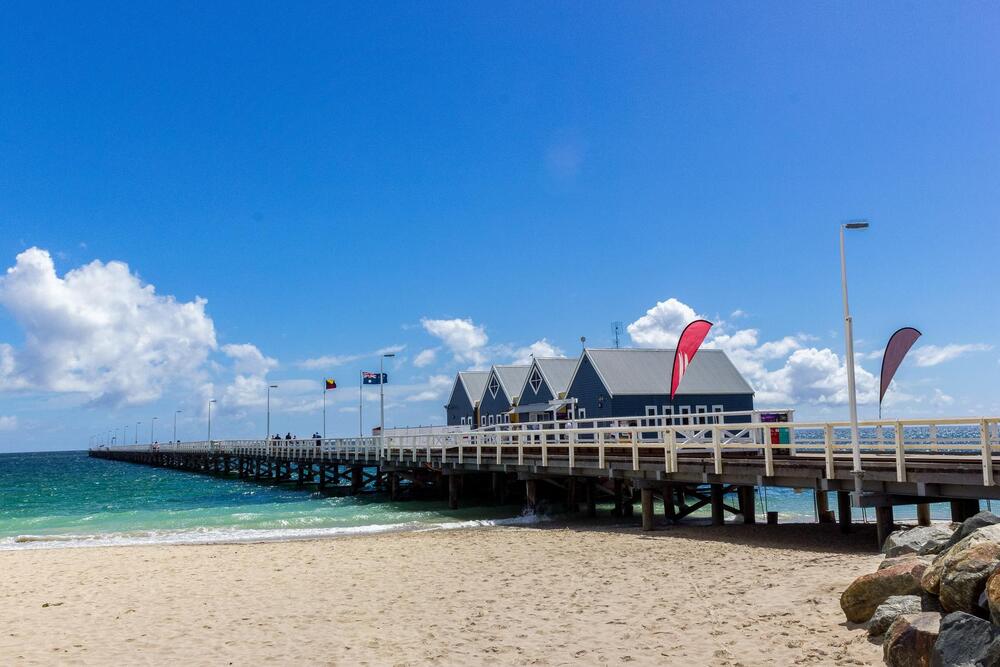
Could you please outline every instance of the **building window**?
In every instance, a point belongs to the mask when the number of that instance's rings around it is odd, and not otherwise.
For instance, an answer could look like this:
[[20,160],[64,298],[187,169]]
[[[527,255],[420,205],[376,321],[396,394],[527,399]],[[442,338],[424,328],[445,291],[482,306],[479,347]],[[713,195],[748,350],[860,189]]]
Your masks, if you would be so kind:
[[532,373],[529,383],[535,394],[539,392],[542,383],[542,379],[539,372],[537,368],[535,368]]
[[494,375],[492,375],[490,381],[488,388],[493,398],[496,398],[497,393],[500,387],[497,377]]
[[489,415],[488,419],[488,423],[490,426],[494,425],[495,421],[494,419],[494,415]]
[[679,420],[679,425],[689,425],[689,419],[684,415],[689,415],[691,411],[689,406],[681,406],[679,409],[679,413],[681,416]]
[[578,407],[577,412],[578,419],[586,419],[586,409],[584,408],[579,408]]
[[480,419],[481,426],[485,426],[487,425],[487,421],[486,416],[481,416]]
[[672,405],[664,405],[662,408],[662,414],[666,417],[665,421],[666,425],[671,426],[675,424],[673,417],[674,410]]
[[462,417],[460,421],[461,425],[465,425],[466,423],[466,418],[464,417]]
[[[707,406],[696,406],[696,413],[701,415],[705,415],[707,412]],[[703,416],[696,419],[696,423],[701,424],[707,424],[707,417]]]
[[[724,412],[724,405],[712,405],[712,413],[720,413]],[[725,418],[722,416],[715,416],[712,421],[717,424],[724,423]]]

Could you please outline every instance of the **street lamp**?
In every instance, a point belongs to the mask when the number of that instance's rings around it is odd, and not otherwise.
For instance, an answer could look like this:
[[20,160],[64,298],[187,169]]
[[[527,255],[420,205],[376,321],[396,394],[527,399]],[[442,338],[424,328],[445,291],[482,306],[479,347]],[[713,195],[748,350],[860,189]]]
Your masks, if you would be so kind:
[[141,425],[141,421],[137,421],[136,423],[135,434],[135,444],[138,444],[138,436],[139,426]]
[[175,410],[173,417],[173,442],[177,443],[177,434],[176,436],[177,428],[177,415],[183,412],[180,410]]
[[851,438],[853,465],[852,474],[855,478],[855,492],[859,497],[863,489],[857,408],[853,335],[853,322],[849,311],[845,248],[845,230],[861,230],[869,228],[869,222],[862,220],[841,223],[840,232],[840,249],[843,307],[844,312],[845,332],[846,360],[851,429]]
[[265,440],[271,439],[270,438],[270,390],[273,388],[278,388],[278,385],[267,385],[267,408],[266,429],[267,431],[265,436]]
[[384,359],[395,357],[395,353],[383,353],[380,358],[379,386],[380,388],[380,434],[381,442],[384,442],[384,386],[385,382],[384,367]]
[[121,443],[123,446],[127,446],[127,429],[128,425],[124,425],[126,426],[123,426]]
[[154,416],[151,420],[151,427],[150,444],[153,444],[154,440],[154,432],[155,422],[159,418]]
[[210,399],[208,402],[208,441],[211,445],[211,414],[212,404],[217,403],[216,399]]

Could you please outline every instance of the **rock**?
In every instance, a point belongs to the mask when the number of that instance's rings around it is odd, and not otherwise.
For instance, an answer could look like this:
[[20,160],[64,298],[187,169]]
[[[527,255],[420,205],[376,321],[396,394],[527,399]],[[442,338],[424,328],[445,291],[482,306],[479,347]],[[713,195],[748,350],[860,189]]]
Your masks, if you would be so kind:
[[983,542],[963,550],[951,557],[943,565],[938,594],[941,605],[946,612],[962,611],[974,614],[980,594],[985,588],[987,580],[1000,565],[1000,542]]
[[938,637],[933,649],[931,663],[935,667],[946,667],[959,666],[980,667],[1000,665],[1000,629],[996,628],[992,623],[963,612],[954,612],[941,619]]
[[984,511],[973,516],[961,523],[948,540],[945,545],[944,550],[947,550],[972,533],[982,528],[993,525],[1000,524],[1000,518],[990,512]]
[[909,553],[899,556],[883,559],[878,567],[879,570],[896,565],[903,562],[917,560],[924,563],[929,566],[935,558],[931,555],[922,556],[915,553]]
[[962,552],[979,544],[989,542],[1000,543],[1000,525],[990,525],[974,531],[945,551],[938,555],[926,570],[923,576],[922,585],[927,592],[938,595],[942,574],[955,561],[961,558]]
[[944,525],[937,524],[929,526],[921,526],[906,530],[898,530],[889,535],[883,546],[883,553],[889,558],[909,553],[915,553],[921,555],[936,554],[944,550],[953,534],[953,530]]
[[871,618],[878,606],[892,596],[921,595],[921,578],[927,568],[925,563],[917,559],[910,559],[898,564],[858,578],[842,594],[840,604],[849,622],[862,623]]
[[878,606],[868,623],[868,635],[874,637],[883,635],[894,621],[900,616],[907,614],[914,614],[923,612],[921,598],[916,595],[907,595],[903,596],[891,596]]
[[995,571],[989,578],[984,592],[986,597],[987,604],[993,623],[1000,625],[1000,571]]
[[923,612],[918,614],[910,614],[901,616],[894,621],[887,631],[883,643],[883,656],[885,664],[889,667],[929,667],[934,646],[938,637],[941,618],[939,614],[931,612]]

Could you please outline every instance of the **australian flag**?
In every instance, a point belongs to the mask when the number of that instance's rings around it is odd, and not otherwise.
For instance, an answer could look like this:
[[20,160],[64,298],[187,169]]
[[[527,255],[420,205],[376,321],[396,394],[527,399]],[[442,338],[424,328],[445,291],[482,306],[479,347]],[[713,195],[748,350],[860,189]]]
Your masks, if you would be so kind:
[[388,377],[386,373],[381,374],[373,372],[362,371],[362,383],[368,385],[384,384],[388,382]]

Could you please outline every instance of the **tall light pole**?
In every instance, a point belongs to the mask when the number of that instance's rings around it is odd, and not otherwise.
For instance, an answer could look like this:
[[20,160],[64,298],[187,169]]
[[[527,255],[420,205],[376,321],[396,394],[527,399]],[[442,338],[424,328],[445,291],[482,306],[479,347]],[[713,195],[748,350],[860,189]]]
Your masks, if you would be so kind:
[[265,440],[268,440],[270,437],[270,391],[273,388],[278,388],[278,385],[270,385],[270,383],[267,387],[267,408],[266,431]]
[[138,436],[139,426],[141,425],[141,421],[137,421],[136,423],[135,434],[134,433],[135,440],[135,444],[138,444]]
[[150,425],[151,425],[150,436],[150,444],[153,444],[154,440],[154,432],[155,422],[159,418],[154,416],[151,420]]
[[208,402],[208,442],[211,443],[211,416],[212,404],[217,403],[216,399],[210,399]]
[[855,478],[855,492],[859,497],[863,489],[857,408],[853,335],[853,322],[849,311],[845,248],[845,230],[852,229],[868,229],[869,222],[861,220],[841,224],[840,231],[840,250],[843,304],[845,328],[846,364],[848,385],[848,396],[850,412],[853,467],[852,474]]
[[380,385],[380,437],[384,443],[384,383],[385,385],[384,362],[385,359],[395,357],[395,353],[383,353],[380,358],[379,387]]
[[123,445],[127,445],[127,432],[128,424],[123,426],[121,444]]
[[180,410],[175,410],[173,417],[173,438],[172,442],[177,443],[177,415],[183,412]]

